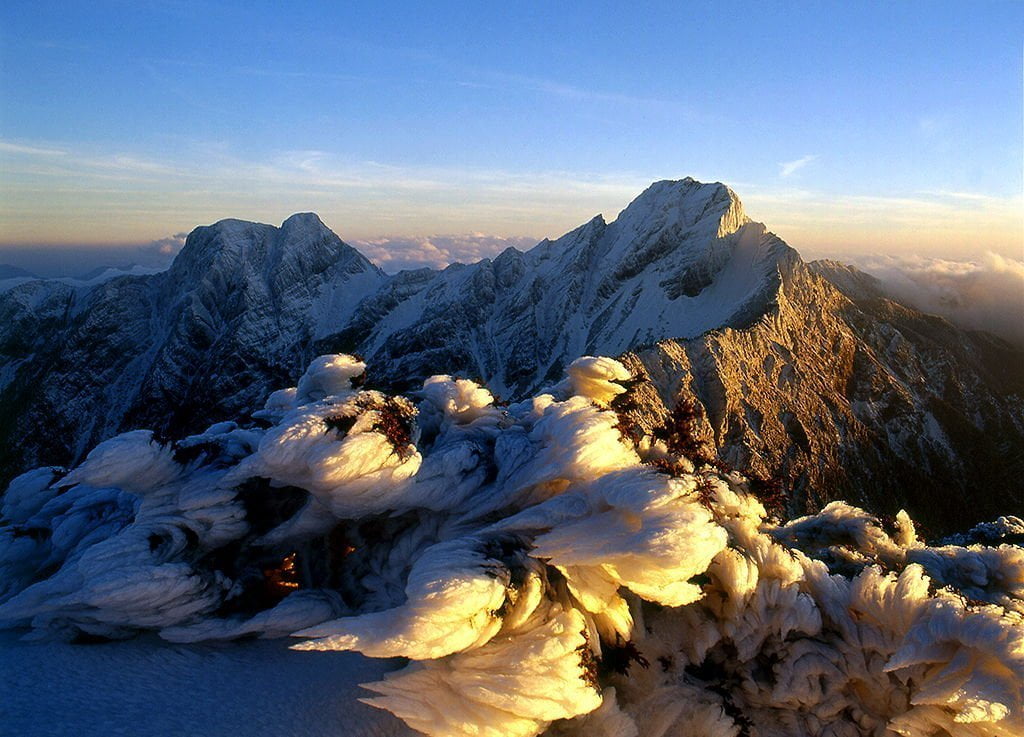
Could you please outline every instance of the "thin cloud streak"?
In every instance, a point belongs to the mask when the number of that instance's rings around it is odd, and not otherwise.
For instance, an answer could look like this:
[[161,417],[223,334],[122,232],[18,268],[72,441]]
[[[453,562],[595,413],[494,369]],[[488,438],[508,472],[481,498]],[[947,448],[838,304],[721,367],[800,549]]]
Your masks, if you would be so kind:
[[67,153],[62,150],[51,148],[43,148],[35,146],[22,145],[11,142],[0,141],[0,152],[4,152],[14,154],[21,154],[33,156],[62,156]]
[[[435,84],[439,81],[429,73],[424,74],[421,70],[424,65],[447,78],[447,82],[460,87],[488,90],[516,89],[545,95],[565,100],[604,103],[634,108],[640,106],[665,109],[690,119],[710,119],[676,100],[641,96],[611,90],[593,89],[549,78],[503,72],[483,67],[453,62],[449,59],[432,51],[396,46],[385,46],[361,39],[344,39],[345,46],[392,58],[404,58],[414,65],[405,79],[406,83]],[[164,57],[150,57],[143,59],[149,71],[162,83],[170,81],[157,71],[157,66],[204,68],[240,76],[288,79],[305,79],[352,83],[371,83],[381,81],[371,76],[344,74],[321,71],[279,69],[262,65],[238,65],[226,68],[198,60]],[[189,96],[188,103],[199,103]]]
[[[492,83],[481,86],[493,88],[504,86],[513,86],[569,100],[603,102],[629,106],[643,105],[648,106],[678,106],[678,102],[656,98],[637,96],[621,93],[589,89],[549,79],[478,69],[471,72]],[[466,82],[459,80],[457,84],[466,86]]]
[[780,163],[780,177],[788,177],[806,166],[816,160],[818,156],[809,154],[793,161]]
[[780,190],[754,188],[742,196],[748,213],[756,220],[764,221],[772,230],[807,257],[818,258],[847,253],[865,253],[886,250],[896,253],[915,253],[944,258],[970,259],[987,250],[1012,258],[1024,256],[1024,196],[1001,197],[989,195],[967,199],[924,195],[844,195],[794,189]]
[[[550,78],[504,72],[484,67],[454,62],[450,59],[435,52],[416,48],[383,45],[363,39],[340,39],[346,46],[385,56],[389,58],[401,57],[413,63],[415,71],[426,65],[447,78],[448,82],[459,87],[486,90],[522,90],[569,101],[601,103],[631,108],[641,106],[651,110],[662,110],[690,120],[711,120],[721,117],[698,111],[677,100],[646,96],[640,96],[613,90],[597,89]],[[418,74],[407,77],[411,82],[416,80]],[[431,84],[437,81],[423,79]]]
[[919,194],[932,197],[939,197],[960,200],[983,202],[987,202],[994,199],[989,195],[973,192],[954,191],[942,190],[921,190]]
[[[63,143],[0,140],[0,242],[139,242],[161,232],[175,232],[230,216],[278,223],[294,211],[315,210],[345,238],[416,236],[431,232],[459,233],[480,230],[500,235],[556,237],[601,212],[610,220],[653,180],[701,172],[603,173],[557,170],[527,172],[477,168],[403,166],[382,162],[349,160],[319,149],[282,150],[256,160],[242,159],[225,147],[199,143],[185,144],[173,163],[121,151],[74,149]],[[752,182],[743,185],[733,182],[751,215],[799,249],[818,256],[839,250],[924,249],[934,255],[968,254],[980,243],[996,252],[1016,257],[1022,252],[1022,197],[999,197],[949,189],[900,195],[840,195]]]
[[106,233],[89,233],[90,241],[137,240],[147,233],[132,229],[131,218],[140,223],[143,210],[155,221],[143,223],[147,229],[175,230],[230,216],[278,222],[293,211],[316,210],[327,219],[345,224],[344,237],[370,237],[381,233],[414,234],[441,228],[453,233],[477,228],[522,236],[524,221],[538,234],[556,235],[599,212],[615,213],[649,182],[635,174],[627,177],[574,172],[512,172],[501,170],[407,167],[377,162],[348,162],[319,150],[280,151],[261,161],[249,161],[203,148],[201,157],[178,156],[175,165],[116,152],[90,151],[72,153],[60,158],[0,155],[7,176],[0,183],[0,240],[77,242],[101,220]]

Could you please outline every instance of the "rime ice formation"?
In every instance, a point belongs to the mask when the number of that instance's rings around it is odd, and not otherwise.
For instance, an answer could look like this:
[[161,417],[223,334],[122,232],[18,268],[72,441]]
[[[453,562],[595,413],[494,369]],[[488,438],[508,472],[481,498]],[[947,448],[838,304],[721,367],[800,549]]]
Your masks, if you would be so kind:
[[622,363],[606,358],[581,357],[551,392],[502,408],[485,388],[465,379],[435,375],[410,399],[359,388],[363,364],[347,355],[315,359],[295,388],[274,392],[249,423],[220,422],[199,435],[169,443],[141,430],[101,442],[74,471],[43,467],[14,479],[0,506],[0,625],[30,628],[31,637],[121,637],[149,629],[174,642],[294,635],[296,650],[354,650],[375,658],[404,657],[412,662],[367,685],[366,703],[391,712],[428,735],[645,735],[795,735],[1019,735],[1024,733],[1024,549],[1007,542],[1022,529],[1013,517],[973,529],[955,544],[928,546],[904,512],[889,524],[842,502],[784,524],[769,516],[754,487],[736,472],[684,456],[688,444],[637,428],[623,413],[634,378]]

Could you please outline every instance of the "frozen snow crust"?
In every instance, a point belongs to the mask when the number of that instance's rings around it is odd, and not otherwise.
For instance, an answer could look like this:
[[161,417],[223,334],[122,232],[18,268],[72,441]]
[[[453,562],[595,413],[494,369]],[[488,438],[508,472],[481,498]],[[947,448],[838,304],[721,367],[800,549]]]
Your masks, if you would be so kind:
[[928,546],[904,513],[888,524],[842,502],[786,524],[773,519],[740,475],[673,453],[664,441],[623,429],[615,406],[632,377],[617,360],[585,357],[571,364],[565,382],[530,400],[503,408],[476,382],[435,375],[410,399],[358,388],[364,365],[342,354],[315,360],[296,388],[275,392],[248,423],[224,422],[175,443],[135,430],[98,445],[76,469],[41,468],[14,479],[0,506],[0,627],[31,627],[30,637],[74,639],[121,638],[149,629],[174,642],[295,635],[297,650],[354,650],[375,658],[408,657],[409,664],[366,686],[369,702],[429,735],[716,735],[1022,735],[1024,727],[1024,549],[1000,541],[1020,538],[1024,522],[1008,517],[958,538],[989,543]]

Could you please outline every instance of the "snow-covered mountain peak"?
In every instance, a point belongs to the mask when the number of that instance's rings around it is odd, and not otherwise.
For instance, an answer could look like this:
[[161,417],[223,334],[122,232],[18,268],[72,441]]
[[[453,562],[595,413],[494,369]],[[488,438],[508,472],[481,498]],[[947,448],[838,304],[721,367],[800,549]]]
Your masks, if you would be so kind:
[[715,260],[716,242],[729,237],[751,222],[744,212],[742,204],[734,192],[722,183],[704,183],[687,177],[679,180],[663,180],[652,183],[609,223],[601,214],[554,241],[543,240],[534,251],[541,259],[567,254],[574,260],[580,260],[592,267],[608,274],[615,273],[617,265],[632,271],[638,267],[638,260],[648,264],[651,258],[687,262]]
[[290,216],[281,224],[281,229],[285,231],[305,231],[309,232],[324,231],[329,231],[329,228],[325,225],[317,214],[313,212],[300,212]]
[[184,245],[172,263],[169,273],[174,282],[202,279],[202,275],[225,267],[234,271],[265,243],[270,234],[277,230],[274,226],[233,219],[225,219],[208,226],[196,227],[187,237]]
[[279,227],[233,219],[225,219],[211,225],[198,227],[191,232],[171,268],[172,278],[190,280],[218,273],[258,275],[267,280],[274,280],[282,272],[287,272],[294,278],[320,273],[330,269],[348,273],[372,272],[383,279],[383,273],[356,250],[346,244],[322,222],[315,213],[297,213],[286,219]]
[[742,204],[734,192],[722,183],[703,183],[687,177],[680,180],[664,180],[653,183],[624,209],[613,223],[622,236],[639,236],[670,230],[688,229],[700,226],[702,230],[713,228],[715,237],[724,237],[734,232],[749,221],[744,212]]
[[[668,288],[667,295],[689,294],[709,283],[709,278],[731,259],[744,227],[753,225],[744,213],[738,197],[722,183],[703,183],[689,178],[655,182],[628,205],[613,222],[603,227],[598,235],[600,242],[589,248],[589,261],[605,275],[604,281],[617,281],[653,269],[661,273],[658,282],[690,282],[689,274],[700,272],[699,285]],[[602,284],[602,291],[607,291],[609,284]]]
[[334,267],[349,274],[371,272],[382,277],[383,273],[357,250],[345,243],[313,213],[295,213],[283,222],[271,246],[270,257],[273,263],[292,265],[301,273],[317,273],[329,267]]
[[492,261],[449,267],[441,272],[405,272],[389,280],[382,290],[357,307],[352,320],[335,334],[323,333],[323,350],[345,348],[374,358],[382,385],[420,380],[440,371],[465,370],[486,377],[490,388],[505,397],[520,397],[543,386],[579,355],[620,352],[668,338],[691,338],[721,326],[744,327],[763,317],[776,302],[781,276],[800,257],[761,225],[748,220],[736,195],[721,183],[706,184],[689,179],[653,183],[610,224],[600,214],[556,240],[544,240],[526,254],[509,248]]

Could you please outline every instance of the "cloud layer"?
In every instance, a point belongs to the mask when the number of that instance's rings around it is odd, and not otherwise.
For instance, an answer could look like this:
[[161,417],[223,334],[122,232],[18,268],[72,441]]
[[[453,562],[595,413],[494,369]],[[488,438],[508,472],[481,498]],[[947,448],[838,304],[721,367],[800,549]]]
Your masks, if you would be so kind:
[[987,330],[1024,348],[1024,262],[989,252],[976,260],[962,261],[916,256],[899,257],[887,256],[865,256],[852,259],[859,267],[881,279],[888,291],[898,299],[925,312],[940,315],[965,328]]
[[135,265],[151,269],[167,268],[184,245],[187,233],[178,233],[143,243],[133,243],[114,245],[74,245],[30,244],[0,247],[0,264],[9,264],[26,270],[37,276],[46,278],[57,277],[80,277],[96,269],[105,267],[124,268]]
[[462,235],[449,235],[386,237],[364,240],[350,240],[349,243],[388,273],[421,267],[442,268],[454,262],[470,263],[495,256],[510,246],[524,251],[537,244],[537,239],[530,237],[508,237],[474,233]]

